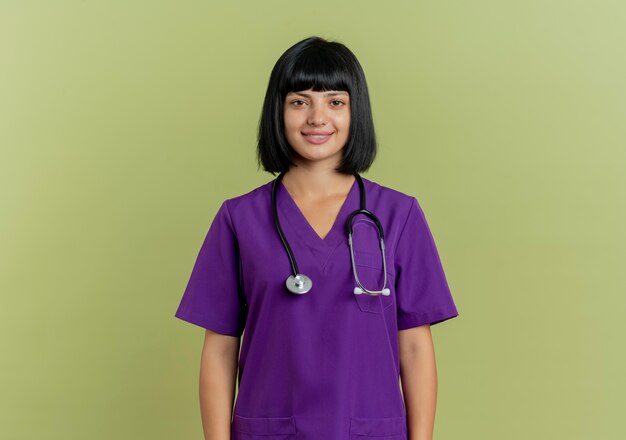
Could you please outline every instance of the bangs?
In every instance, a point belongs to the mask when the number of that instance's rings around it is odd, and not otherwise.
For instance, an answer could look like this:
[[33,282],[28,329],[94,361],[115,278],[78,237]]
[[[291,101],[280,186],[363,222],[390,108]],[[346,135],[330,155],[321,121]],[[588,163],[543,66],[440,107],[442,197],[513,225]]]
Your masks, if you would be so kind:
[[307,50],[303,51],[293,64],[290,72],[286,74],[281,89],[282,95],[285,96],[290,92],[295,92],[310,89],[314,91],[328,91],[333,90],[342,91],[346,91],[351,94],[353,80],[351,80],[352,75],[348,69],[348,63],[338,57],[336,52],[317,47],[312,47]]

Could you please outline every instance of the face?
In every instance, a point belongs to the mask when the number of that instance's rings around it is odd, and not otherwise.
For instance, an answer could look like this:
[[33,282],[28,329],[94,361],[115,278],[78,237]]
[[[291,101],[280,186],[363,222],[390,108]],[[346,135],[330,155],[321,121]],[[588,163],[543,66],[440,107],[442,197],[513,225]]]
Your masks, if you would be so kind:
[[350,97],[347,91],[314,91],[310,90],[291,92],[286,96],[284,104],[284,122],[286,139],[296,153],[294,159],[296,163],[309,162],[329,163],[333,167],[341,160],[343,148],[348,140],[350,121]]

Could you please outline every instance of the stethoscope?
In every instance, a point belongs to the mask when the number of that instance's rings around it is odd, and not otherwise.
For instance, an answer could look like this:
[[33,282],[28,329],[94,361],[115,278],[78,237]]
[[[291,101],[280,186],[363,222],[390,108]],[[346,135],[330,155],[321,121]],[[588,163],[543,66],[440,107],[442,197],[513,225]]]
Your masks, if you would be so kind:
[[[354,289],[354,294],[365,294],[375,296],[383,295],[386,296],[390,295],[390,289],[386,287],[387,279],[385,249],[383,228],[378,218],[371,212],[366,209],[366,196],[363,182],[359,174],[353,173],[358,182],[360,193],[360,208],[352,212],[348,217],[346,224],[346,229],[350,251],[351,261],[354,277],[358,285]],[[377,229],[380,242],[380,249],[382,257],[384,278],[382,290],[370,290],[365,288],[362,284],[358,276],[355,263],[352,237],[353,231],[352,223],[354,217],[359,214],[363,214],[372,220],[375,224]],[[307,276],[299,272],[295,258],[282,230],[278,216],[276,197],[277,188],[285,173],[281,172],[273,182],[271,199],[275,223],[278,233],[289,258],[292,268],[293,274],[286,279],[286,286],[289,291],[295,294],[303,294],[308,292],[312,287],[312,280]]]

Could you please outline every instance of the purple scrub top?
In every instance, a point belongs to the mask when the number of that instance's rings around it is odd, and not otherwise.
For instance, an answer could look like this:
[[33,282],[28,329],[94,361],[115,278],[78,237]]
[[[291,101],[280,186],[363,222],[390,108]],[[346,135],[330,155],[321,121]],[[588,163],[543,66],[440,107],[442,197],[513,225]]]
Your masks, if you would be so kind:
[[[175,317],[225,335],[243,336],[239,360],[238,389],[232,421],[231,440],[407,440],[407,417],[399,380],[398,331],[426,324],[434,325],[458,315],[431,232],[416,198],[363,178],[367,199],[367,208],[379,218],[384,230],[387,264],[387,286],[392,291],[389,296],[356,295],[345,225],[348,215],[359,207],[359,185],[355,180],[332,228],[324,240],[314,231],[281,181],[276,194],[279,218],[300,270],[312,279],[313,287],[307,294],[296,295],[286,289],[285,281],[293,271],[274,224],[271,203],[272,181],[222,203],[205,237]],[[353,239],[358,277],[367,289],[382,289],[383,268],[375,224],[363,214],[354,218]]]

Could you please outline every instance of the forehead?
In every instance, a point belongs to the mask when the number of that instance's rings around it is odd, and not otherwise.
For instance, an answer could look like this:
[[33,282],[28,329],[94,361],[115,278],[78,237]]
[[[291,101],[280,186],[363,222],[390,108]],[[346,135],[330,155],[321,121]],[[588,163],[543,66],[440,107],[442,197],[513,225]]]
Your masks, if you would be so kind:
[[331,96],[349,96],[349,93],[345,91],[323,91],[325,92],[319,91],[313,91],[310,89],[303,91],[297,91],[289,92],[286,96],[295,95],[302,96],[310,98],[310,97],[315,95],[320,96],[326,97]]

